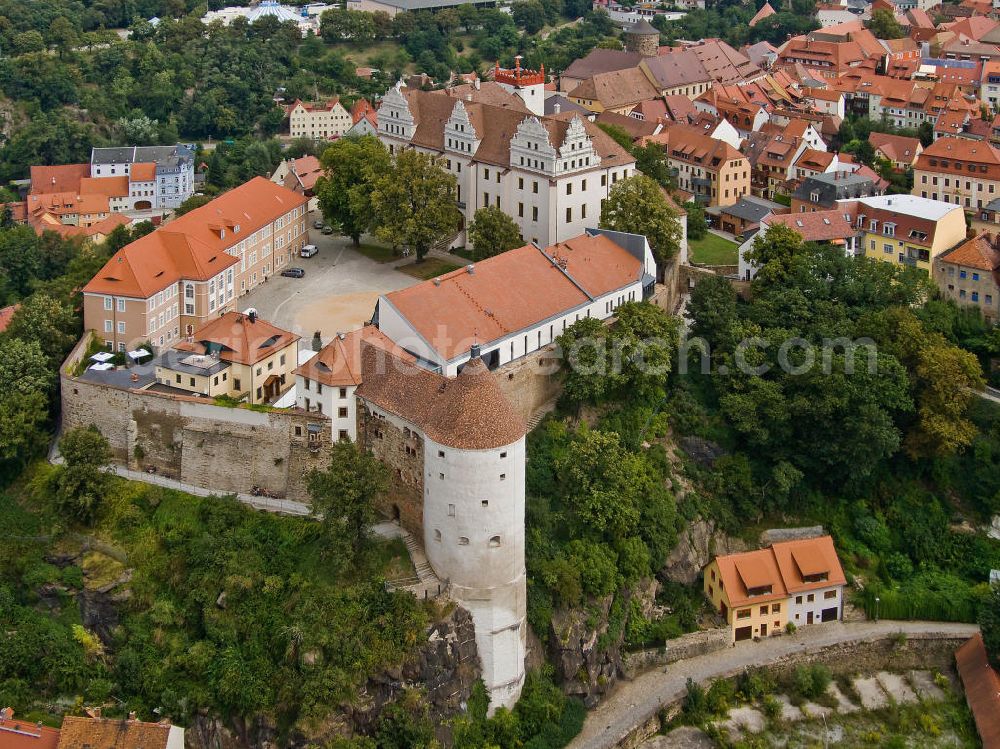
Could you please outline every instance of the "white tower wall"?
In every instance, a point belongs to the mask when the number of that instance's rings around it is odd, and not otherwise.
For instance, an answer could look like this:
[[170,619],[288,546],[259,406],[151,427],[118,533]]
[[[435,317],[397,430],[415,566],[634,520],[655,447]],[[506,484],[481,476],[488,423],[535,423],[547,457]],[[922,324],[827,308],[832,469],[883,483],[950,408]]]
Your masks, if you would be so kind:
[[523,437],[517,443],[491,450],[458,450],[425,439],[424,543],[429,561],[438,576],[451,582],[451,596],[469,610],[475,622],[476,639],[483,669],[483,680],[490,694],[492,710],[501,705],[511,708],[519,697],[525,674],[526,624],[525,530],[525,441]]

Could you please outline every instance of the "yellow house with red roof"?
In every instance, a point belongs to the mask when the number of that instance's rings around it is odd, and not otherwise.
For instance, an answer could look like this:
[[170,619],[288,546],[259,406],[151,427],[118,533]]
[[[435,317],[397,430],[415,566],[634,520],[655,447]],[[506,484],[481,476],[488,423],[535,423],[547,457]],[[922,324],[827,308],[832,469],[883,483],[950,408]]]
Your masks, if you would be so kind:
[[730,629],[733,642],[767,637],[783,631],[789,621],[798,626],[837,620],[842,617],[843,591],[846,580],[830,536],[815,538],[777,543],[765,549],[716,557],[705,567],[703,584],[705,595]]

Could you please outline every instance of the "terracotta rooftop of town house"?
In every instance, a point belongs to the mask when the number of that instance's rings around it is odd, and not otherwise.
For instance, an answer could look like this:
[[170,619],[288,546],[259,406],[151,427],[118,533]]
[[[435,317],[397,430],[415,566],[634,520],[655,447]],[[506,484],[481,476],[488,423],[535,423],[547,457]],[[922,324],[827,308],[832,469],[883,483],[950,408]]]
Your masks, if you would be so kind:
[[967,701],[973,716],[983,749],[1000,749],[1000,673],[990,665],[982,635],[978,632],[956,650],[955,656],[957,668],[962,681]]
[[35,230],[37,234],[41,235],[48,231],[54,232],[65,238],[76,237],[93,238],[99,236],[106,236],[118,226],[129,226],[132,222],[131,218],[121,213],[115,212],[88,226],[77,226],[65,224],[53,219],[51,215],[45,214],[29,217],[29,223]]
[[183,278],[191,280],[206,280],[238,262],[238,258],[226,254],[225,250],[295,208],[305,205],[308,199],[262,177],[256,177],[248,182],[217,197],[207,204],[189,212],[119,250],[84,288],[84,292],[111,294],[135,298],[146,298]]
[[151,723],[132,720],[121,720],[65,716],[59,734],[58,749],[81,749],[88,746],[94,749],[166,749],[171,727],[169,723]]
[[762,72],[750,59],[719,38],[707,38],[695,43],[686,45],[683,49],[692,51],[696,54],[705,69],[714,81],[724,84],[737,84],[760,76]]
[[809,242],[837,242],[855,234],[856,230],[853,224],[853,214],[841,208],[822,211],[793,213],[769,216],[766,220],[767,226],[773,226],[779,224],[784,225],[802,236],[803,240]]
[[[754,603],[783,599],[788,596],[775,558],[771,548],[716,557],[724,591],[732,608]],[[749,590],[771,587],[768,592],[750,596]]]
[[0,749],[57,749],[60,733],[59,729],[45,726],[40,723],[16,719],[12,708],[8,707],[0,709]]
[[319,177],[324,173],[318,157],[308,155],[294,160],[282,184],[287,188],[294,191],[311,191]]
[[676,51],[656,57],[644,58],[639,67],[658,90],[663,91],[689,85],[709,83],[713,80],[696,53],[692,50],[680,48]]
[[574,61],[563,71],[563,77],[578,80],[583,80],[591,77],[596,74],[636,67],[643,58],[637,53],[611,49],[595,48],[585,56]]
[[675,124],[665,128],[659,133],[642,139],[642,146],[652,142],[664,145],[670,158],[675,158],[694,163],[710,169],[718,168],[724,161],[745,159],[742,153],[724,141],[714,139],[697,128],[683,124]]
[[689,115],[696,114],[696,110],[690,98],[683,95],[667,95],[664,100],[670,116],[674,120],[678,122],[686,122]]
[[[831,537],[827,535],[813,538],[774,543],[772,549],[786,589],[791,594],[822,587],[846,584],[846,579]],[[810,577],[818,579],[809,580]]]
[[297,342],[300,336],[277,327],[253,314],[248,314],[232,311],[212,320],[194,331],[190,341],[182,340],[174,346],[175,350],[216,356],[222,361],[247,365],[252,365]]
[[750,61],[759,67],[769,58],[774,58],[777,54],[777,48],[766,41],[762,41],[755,44],[744,46],[741,51]]
[[977,167],[976,177],[982,179],[1000,180],[1000,152],[989,143],[950,136],[942,136],[926,147],[918,158],[914,168],[931,172],[968,174],[968,164],[973,164]]
[[806,148],[795,162],[794,166],[800,168],[823,172],[831,165],[836,155],[830,152],[820,151],[810,148]]
[[1000,268],[1000,248],[998,244],[999,237],[989,233],[981,233],[939,256],[938,260],[943,263],[949,263],[991,272]]
[[[466,111],[480,141],[480,145],[474,155],[475,161],[510,168],[510,142],[521,122],[533,115],[511,108],[503,108],[475,102],[457,101],[441,93],[404,89],[402,93],[417,124],[411,143],[441,152],[445,145],[445,126],[457,106],[461,105]],[[537,118],[549,134],[550,143],[557,148],[564,142],[570,122],[577,118],[587,133],[601,159],[600,168],[634,163],[634,158],[595,124],[573,112],[562,112],[554,115]],[[510,98],[520,99],[514,95],[508,94]]]
[[806,98],[827,101],[838,101],[843,98],[843,92],[833,89],[813,88],[809,88],[806,94]]
[[371,404],[406,420],[422,430],[427,437],[440,445],[465,450],[483,450],[494,449],[515,443],[524,437],[527,428],[501,391],[494,375],[479,358],[470,359],[456,378],[449,378],[393,356],[389,353],[367,343],[362,343],[362,382],[355,394]]
[[350,110],[352,120],[355,124],[368,115],[376,116],[376,110],[368,100],[363,98],[360,98],[355,101]]
[[127,197],[130,191],[128,175],[121,176],[93,178],[89,177],[81,179],[79,191],[81,196],[90,195],[98,195],[108,197]]
[[630,116],[607,110],[596,115],[595,121],[599,124],[615,126],[626,132],[633,140],[653,134],[659,130],[660,126],[656,120],[640,120]]
[[766,2],[757,12],[749,22],[748,25],[751,29],[758,23],[769,16],[774,15],[776,12],[769,2]]
[[343,334],[338,334],[314,356],[296,369],[295,374],[331,386],[356,386],[362,383],[362,373],[361,350],[363,344],[371,345],[389,351],[396,357],[409,362],[415,361],[413,356],[398,346],[374,325],[366,325],[362,328]]
[[31,191],[33,194],[79,192],[80,180],[90,175],[90,163],[53,166],[32,166],[30,170]]
[[582,235],[544,249],[529,245],[500,254],[465,268],[461,268],[428,281],[383,295],[378,304],[388,303],[447,361],[463,355],[474,342],[486,344],[535,326],[542,321],[576,308],[596,298],[639,281],[643,272],[642,262],[605,235]]
[[910,25],[922,28],[936,28],[933,20],[925,9],[911,8],[904,13]]
[[890,54],[898,54],[908,52],[915,52],[919,50],[918,44],[908,37],[904,37],[899,39],[891,39],[881,40],[883,44]]
[[964,18],[960,20],[948,23],[941,24],[938,29],[950,31],[957,34],[961,34],[973,40],[978,41],[982,40],[987,34],[997,28],[1000,24],[995,20],[986,16],[979,16],[977,15]]
[[[635,108],[630,115],[642,115],[643,121],[655,123],[661,119],[670,119],[666,103],[662,97],[641,102]],[[685,97],[679,97],[687,100],[690,104],[690,100]]]
[[623,70],[597,74],[583,81],[567,94],[572,98],[599,101],[604,108],[609,109],[633,106],[644,100],[655,98],[660,92],[639,68],[631,68]]
[[291,111],[300,105],[308,112],[331,111],[339,102],[339,97],[334,97],[325,102],[304,102],[298,99],[287,107],[287,111]]
[[874,148],[882,152],[890,161],[906,163],[911,163],[916,159],[918,151],[922,149],[919,138],[914,138],[884,133],[879,133],[872,131],[869,137],[869,141]]
[[156,162],[141,162],[131,164],[129,176],[131,182],[147,182],[154,181],[156,176]]
[[36,215],[47,212],[57,215],[77,214],[88,215],[110,212],[108,196],[103,194],[91,193],[80,194],[75,192],[62,193],[29,194],[26,201],[28,213]]

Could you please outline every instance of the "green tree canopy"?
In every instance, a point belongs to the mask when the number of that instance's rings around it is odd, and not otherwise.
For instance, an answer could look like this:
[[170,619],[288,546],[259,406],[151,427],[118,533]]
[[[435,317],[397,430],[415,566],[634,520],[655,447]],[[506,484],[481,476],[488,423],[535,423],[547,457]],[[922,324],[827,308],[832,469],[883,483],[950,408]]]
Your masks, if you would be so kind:
[[391,167],[375,179],[370,197],[375,235],[396,247],[405,246],[414,249],[418,261],[423,259],[433,245],[457,232],[461,221],[461,214],[456,203],[456,177],[450,173],[432,156],[409,148],[396,156]]
[[491,206],[478,209],[475,213],[472,223],[468,226],[468,237],[473,247],[475,259],[479,260],[494,256],[524,245],[518,225],[509,216],[496,206]]
[[94,519],[108,489],[111,477],[107,469],[112,457],[110,447],[107,441],[95,426],[72,428],[61,437],[58,447],[65,463],[54,477],[54,495],[59,508],[78,520],[88,522]]
[[678,253],[681,234],[679,222],[662,189],[652,178],[638,174],[614,183],[602,207],[600,224],[601,228],[643,235],[649,242],[661,274],[667,263]]
[[326,219],[340,228],[341,233],[351,238],[356,246],[360,244],[360,236],[372,226],[371,192],[378,177],[389,172],[392,164],[389,153],[378,139],[373,136],[364,136],[359,138],[342,138],[326,149],[321,159],[325,175],[317,180],[316,191],[321,209]]

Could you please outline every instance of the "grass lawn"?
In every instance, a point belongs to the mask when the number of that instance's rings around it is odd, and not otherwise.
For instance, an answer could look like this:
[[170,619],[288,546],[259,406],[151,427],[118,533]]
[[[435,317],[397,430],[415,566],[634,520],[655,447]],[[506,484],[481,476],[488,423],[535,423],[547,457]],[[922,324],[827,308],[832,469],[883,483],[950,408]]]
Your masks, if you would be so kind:
[[738,244],[708,231],[702,239],[689,241],[689,257],[692,262],[710,265],[738,265]]
[[397,270],[420,280],[428,280],[460,268],[460,265],[451,263],[435,258],[425,258],[421,263],[416,262],[397,267]]
[[351,249],[377,262],[382,263],[390,262],[400,259],[399,255],[394,254],[392,248],[387,246],[377,244],[361,242],[360,246],[355,247],[353,244],[349,245]]

